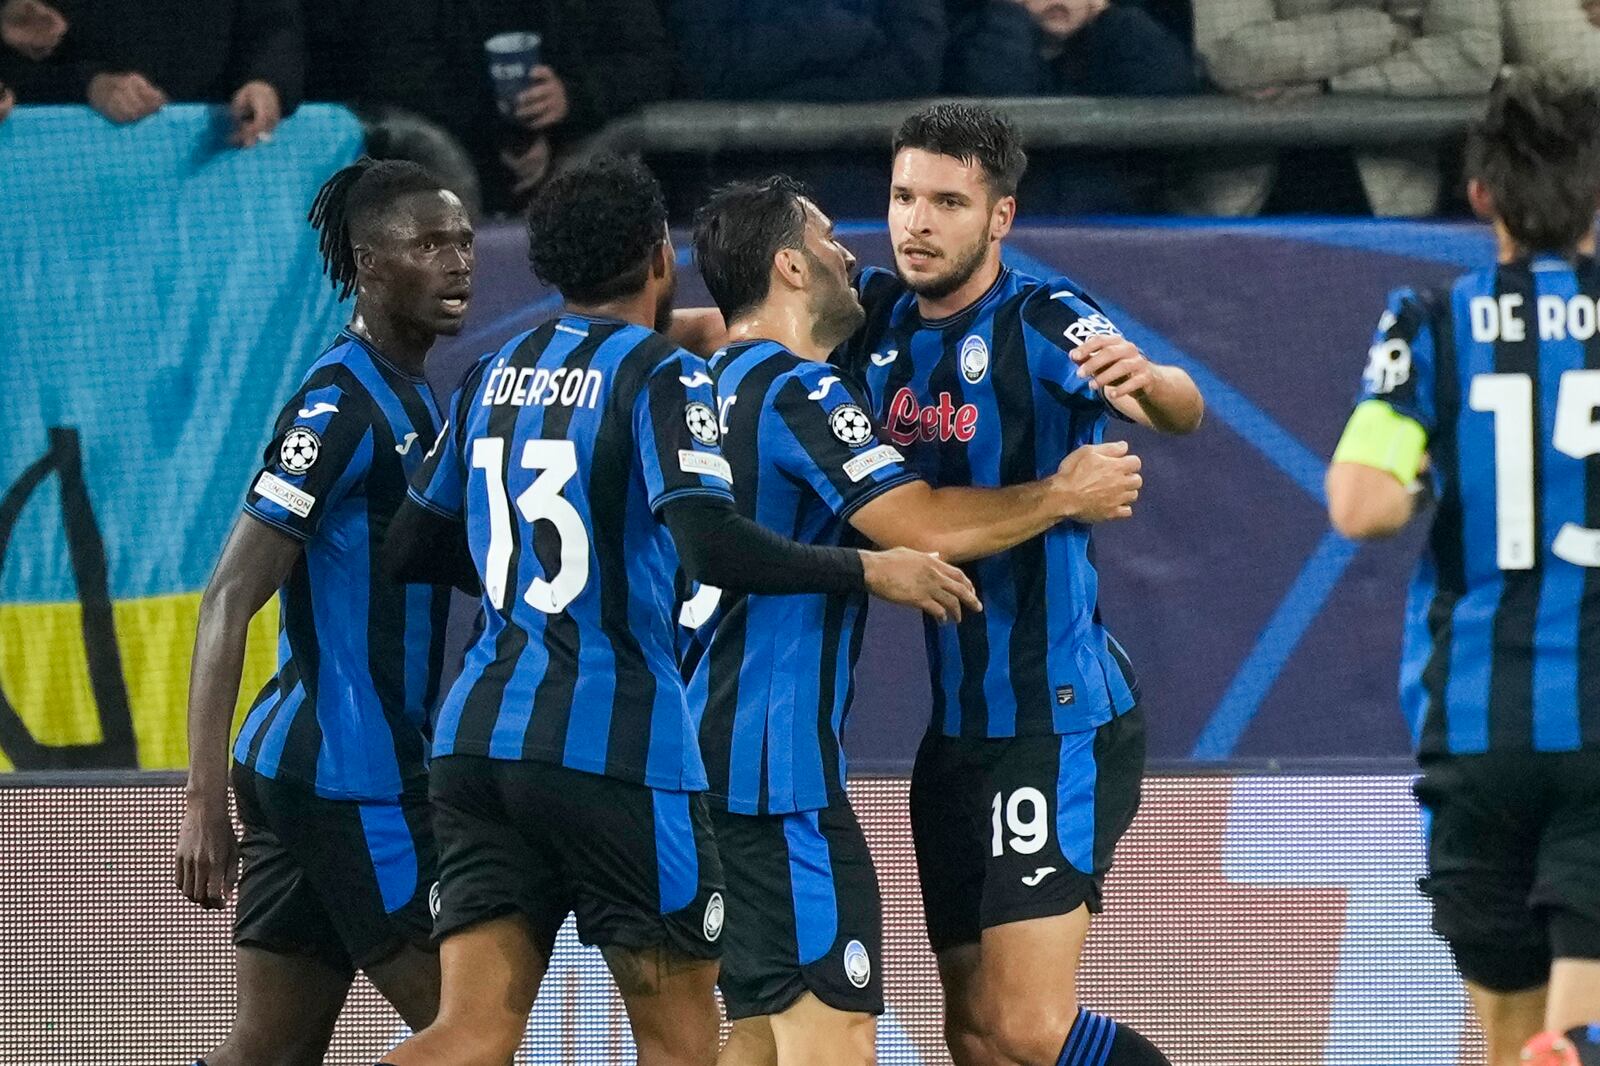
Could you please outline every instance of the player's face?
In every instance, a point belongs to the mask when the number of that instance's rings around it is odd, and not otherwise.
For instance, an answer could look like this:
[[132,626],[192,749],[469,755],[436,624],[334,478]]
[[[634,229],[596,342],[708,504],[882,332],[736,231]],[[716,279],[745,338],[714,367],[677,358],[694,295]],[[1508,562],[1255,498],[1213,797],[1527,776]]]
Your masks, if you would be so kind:
[[936,299],[949,295],[967,282],[996,250],[1013,199],[1008,196],[995,200],[980,164],[909,147],[898,154],[894,162],[888,220],[897,271],[907,287],[919,295]]
[[372,268],[364,288],[379,298],[391,313],[430,334],[453,336],[461,332],[470,302],[474,261],[473,230],[461,201],[452,192],[442,191],[412,194],[395,205],[392,224],[373,248]]
[[835,238],[833,222],[808,200],[802,200],[807,214],[804,249],[812,275],[808,293],[808,308],[811,318],[812,340],[820,347],[831,349],[846,341],[865,321],[865,311],[849,281],[856,262],[854,255]]

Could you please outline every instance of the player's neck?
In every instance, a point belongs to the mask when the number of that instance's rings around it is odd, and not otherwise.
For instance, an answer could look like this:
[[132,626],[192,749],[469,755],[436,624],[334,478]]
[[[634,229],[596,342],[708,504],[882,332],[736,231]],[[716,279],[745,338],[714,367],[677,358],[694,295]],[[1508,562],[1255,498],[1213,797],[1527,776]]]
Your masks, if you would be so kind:
[[[1515,240],[1501,221],[1495,219],[1494,230],[1496,236],[1498,263],[1508,264],[1527,257],[1531,254]],[[1585,256],[1593,256],[1596,251],[1596,228],[1591,228],[1575,247],[1563,254],[1567,258],[1580,255]]]
[[999,243],[992,245],[991,253],[968,280],[962,286],[945,296],[937,298],[918,296],[918,309],[923,319],[937,320],[959,314],[981,298],[994,284],[1002,269]]
[[404,372],[413,376],[422,376],[427,355],[435,339],[435,335],[367,308],[359,300],[347,329],[364,340],[386,360]]
[[804,306],[767,301],[751,314],[740,318],[728,326],[727,336],[729,344],[760,340],[770,341],[780,344],[797,356],[815,362],[825,362],[831,351],[819,345],[814,338],[812,318]]
[[656,314],[657,302],[653,293],[642,289],[639,293],[611,300],[590,303],[569,301],[564,305],[564,312],[585,317],[618,320],[651,329],[656,327]]

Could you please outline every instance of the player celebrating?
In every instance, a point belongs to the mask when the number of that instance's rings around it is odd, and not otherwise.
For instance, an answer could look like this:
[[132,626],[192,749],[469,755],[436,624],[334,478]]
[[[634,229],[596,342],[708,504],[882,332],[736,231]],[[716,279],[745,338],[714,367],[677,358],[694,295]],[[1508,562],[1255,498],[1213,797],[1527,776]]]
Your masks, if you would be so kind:
[[[1015,1062],[1024,1066],[1133,1066],[1167,1061],[1142,1035],[1077,1007],[1075,972],[1114,846],[1136,809],[1144,755],[1143,727],[1128,661],[1100,623],[1088,524],[1060,524],[1032,541],[969,566],[986,612],[927,634],[934,703],[930,731],[916,757],[911,792],[911,818],[928,929],[945,993],[947,1039],[957,1066]],[[891,442],[905,451],[909,466],[935,485],[1009,486],[1041,477],[1071,451],[1100,441],[1109,412],[1171,434],[1191,432],[1200,422],[1204,402],[1185,372],[1150,362],[1069,279],[1036,280],[1001,264],[1001,244],[1016,217],[1015,188],[1027,161],[1010,120],[981,106],[939,103],[906,119],[895,136],[888,225],[898,275],[869,268],[858,281],[867,323],[836,356],[844,368],[861,373]]]
[[[235,931],[239,1007],[229,1036],[205,1064],[321,1063],[355,970],[363,970],[412,1027],[426,1025],[437,1011],[439,979],[427,902],[436,860],[426,801],[424,720],[439,687],[448,589],[405,587],[378,574],[375,549],[396,509],[440,424],[422,370],[434,338],[460,332],[470,296],[474,235],[461,202],[414,163],[362,161],[335,174],[322,189],[312,210],[327,271],[342,295],[358,293],[351,323],[313,367],[278,418],[275,435],[203,597],[189,696],[190,772],[177,854],[177,886],[202,907],[221,907],[243,858]],[[241,677],[248,622],[276,590],[282,606],[279,671],[252,706],[233,750],[232,782],[244,831],[242,846],[234,837],[228,806],[228,735]]]
[[[841,734],[862,634],[864,596],[728,595],[692,682],[691,699],[704,709],[700,736],[710,782],[712,821],[727,872],[728,924],[720,983],[734,1032],[719,1061],[724,1066],[871,1063],[874,1049],[874,1015],[882,1012],[880,899],[870,856],[846,794]],[[1100,520],[1128,514],[1139,488],[1138,463],[1121,444],[1079,448],[1047,479],[1003,489],[932,488],[908,469],[898,448],[881,440],[862,386],[826,362],[830,352],[858,329],[865,314],[849,282],[854,258],[834,237],[832,224],[793,182],[781,177],[723,188],[697,214],[696,260],[733,341],[711,361],[739,509],[747,516],[815,543],[836,544],[853,528],[880,544],[909,545],[959,561],[1010,548],[1065,519]]]
[[[1337,448],[1327,483],[1330,516],[1339,532],[1361,539],[1398,533],[1414,513],[1414,481],[1425,467],[1438,503],[1407,607],[1400,691],[1424,771],[1416,792],[1431,820],[1425,893],[1433,900],[1433,928],[1449,943],[1487,1038],[1492,1066],[1516,1064],[1522,1044],[1542,1028],[1558,1032],[1600,1020],[1600,577],[1600,467],[1600,431],[1592,424],[1600,393],[1600,340],[1596,340],[1595,209],[1600,200],[1600,91],[1518,73],[1499,81],[1468,148],[1469,198],[1480,216],[1494,219],[1499,265],[1470,273],[1436,292],[1397,291],[1379,323],[1359,401]],[[1557,1041],[1547,1036],[1541,1053],[1556,1054]],[[1579,1029],[1570,1043],[1593,1043]]]
[[721,867],[704,806],[706,778],[675,654],[674,581],[679,562],[696,581],[772,593],[873,591],[953,619],[977,603],[961,572],[919,551],[869,552],[797,544],[769,533],[734,510],[706,364],[650,329],[669,315],[676,273],[660,188],[641,164],[601,157],[551,181],[530,210],[530,256],[537,274],[563,293],[564,313],[485,358],[469,376],[392,535],[393,564],[408,577],[435,576],[463,528],[483,588],[486,625],[437,716],[431,786],[441,847],[440,910],[443,991],[439,1021],[390,1053],[392,1064],[504,1064],[518,1047],[560,923],[575,911],[580,939],[600,946],[624,998],[643,1066],[710,1064],[715,1059],[718,1023],[713,990],[725,913]]

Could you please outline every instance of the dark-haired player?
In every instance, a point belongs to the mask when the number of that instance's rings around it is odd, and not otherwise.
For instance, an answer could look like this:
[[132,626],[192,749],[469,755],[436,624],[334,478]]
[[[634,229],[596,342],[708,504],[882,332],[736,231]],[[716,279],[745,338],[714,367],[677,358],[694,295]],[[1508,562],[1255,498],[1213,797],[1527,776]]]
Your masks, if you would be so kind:
[[1546,1028],[1539,1063],[1579,1062],[1558,1049],[1559,1033],[1600,1062],[1588,1023],[1600,1022],[1600,470],[1600,318],[1600,271],[1595,264],[1595,212],[1600,203],[1600,91],[1520,73],[1499,82],[1468,146],[1469,197],[1477,213],[1495,224],[1499,262],[1432,291],[1395,291],[1378,325],[1358,402],[1335,453],[1327,484],[1330,515],[1340,533],[1363,539],[1396,534],[1413,516],[1419,472],[1436,498],[1429,541],[1408,598],[1401,678],[1402,703],[1415,732],[1422,775],[1415,791],[1429,817],[1427,894],[1433,902],[1433,927],[1450,946],[1488,1040],[1490,1066],[1517,1064],[1524,1041]]
[[[721,1066],[871,1063],[874,1051],[874,1015],[881,1013],[881,904],[871,859],[846,794],[841,738],[864,621],[864,595],[727,595],[693,677],[690,696],[702,711],[701,744],[707,766],[713,823],[726,872],[728,921],[720,984],[734,1031],[719,1060]],[[865,314],[849,282],[855,258],[834,238],[832,224],[796,184],[782,177],[720,189],[696,216],[695,247],[700,272],[728,325],[730,343],[711,360],[739,510],[767,527],[819,544],[838,544],[856,531],[879,544],[913,546],[959,562],[1009,548],[1066,519],[1097,520],[1129,514],[1139,488],[1138,462],[1116,444],[1077,448],[1050,477],[1001,489],[933,488],[909,470],[901,451],[881,437],[862,385],[826,360],[861,325]]]
[[641,164],[602,156],[550,181],[529,210],[530,259],[537,274],[564,295],[563,313],[484,358],[468,377],[391,537],[392,564],[406,576],[436,580],[463,532],[483,588],[486,625],[437,715],[430,788],[441,849],[438,933],[442,938],[443,992],[439,1020],[390,1054],[394,1064],[502,1064],[517,1049],[561,921],[575,912],[580,940],[600,946],[624,999],[642,1066],[711,1066],[719,1025],[713,992],[725,915],[722,874],[703,795],[707,781],[676,656],[675,579],[680,563],[691,578],[719,586],[775,593],[873,591],[952,619],[976,604],[961,571],[915,550],[878,553],[798,544],[768,532],[733,510],[711,382],[704,363],[651,329],[669,315],[676,272],[659,185]]
[[[439,685],[448,589],[404,586],[378,571],[378,546],[440,422],[422,371],[434,338],[459,332],[470,296],[474,233],[460,201],[414,163],[362,161],[337,173],[320,191],[312,212],[328,274],[342,295],[357,293],[351,322],[311,369],[279,416],[273,438],[203,596],[189,696],[190,772],[177,853],[177,886],[202,907],[222,907],[242,858],[236,922],[238,1009],[229,1037],[203,1061],[211,1066],[321,1063],[355,970],[362,970],[414,1028],[427,1024],[437,1011],[439,979],[427,901],[436,863],[425,793],[425,717]],[[232,784],[245,834],[236,842],[229,816],[228,734],[240,682],[248,622],[276,591],[281,613],[279,673],[256,698],[233,748]]]
[[[911,817],[928,928],[945,993],[947,1039],[958,1066],[1140,1066],[1167,1061],[1142,1035],[1077,1007],[1075,973],[1112,850],[1136,809],[1144,755],[1143,725],[1131,668],[1100,621],[1088,523],[1076,520],[967,568],[987,608],[956,627],[927,630],[934,713],[912,774]],[[888,220],[897,273],[867,269],[858,281],[867,323],[837,355],[840,365],[862,376],[891,443],[904,451],[908,465],[935,486],[1006,486],[1038,478],[1075,450],[1099,442],[1110,414],[1168,433],[1188,433],[1200,423],[1204,402],[1185,372],[1150,362],[1070,278],[1033,278],[1002,264],[1001,245],[1016,218],[1015,190],[1027,160],[1010,120],[979,105],[936,104],[906,119],[895,136]]]

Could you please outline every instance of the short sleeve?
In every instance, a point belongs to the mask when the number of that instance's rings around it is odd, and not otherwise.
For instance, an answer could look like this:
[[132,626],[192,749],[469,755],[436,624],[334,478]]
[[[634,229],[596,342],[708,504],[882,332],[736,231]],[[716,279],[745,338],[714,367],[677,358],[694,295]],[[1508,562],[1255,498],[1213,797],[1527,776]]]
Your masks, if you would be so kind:
[[720,451],[721,432],[712,380],[704,360],[682,351],[676,357],[665,360],[653,371],[633,401],[634,432],[651,509],[655,511],[671,499],[688,495],[710,495],[732,500],[732,470]]
[[1021,313],[1024,340],[1031,372],[1047,393],[1067,407],[1096,407],[1117,415],[1115,408],[1106,403],[1101,393],[1091,388],[1088,379],[1081,377],[1069,353],[1095,336],[1122,336],[1122,331],[1100,308],[1069,279],[1061,278],[1042,286],[1025,300]]
[[791,476],[807,483],[837,516],[845,518],[882,492],[917,478],[905,465],[903,455],[884,439],[861,389],[850,381],[850,376],[824,364],[809,364],[788,373],[771,400],[781,429],[773,439],[764,434],[763,446],[773,445],[773,462]]
[[264,454],[262,466],[251,483],[244,506],[247,513],[303,542],[318,531],[324,516],[361,488],[372,459],[371,401],[363,395],[346,391],[327,379],[313,376],[280,412],[272,439]]
[[1377,325],[1362,376],[1356,404],[1377,399],[1390,405],[1396,412],[1417,422],[1431,437],[1436,421],[1433,394],[1435,371],[1434,332],[1428,309],[1428,302],[1408,288],[1393,292]]

